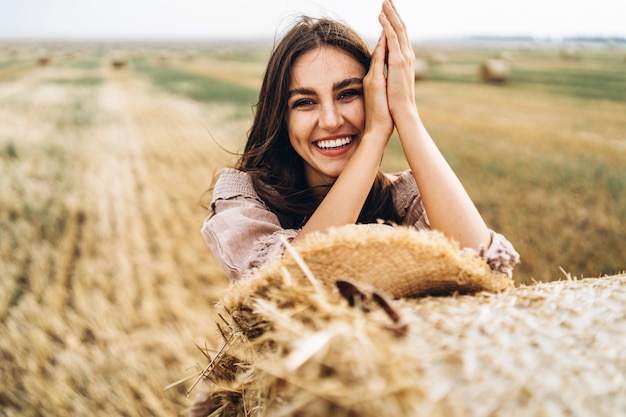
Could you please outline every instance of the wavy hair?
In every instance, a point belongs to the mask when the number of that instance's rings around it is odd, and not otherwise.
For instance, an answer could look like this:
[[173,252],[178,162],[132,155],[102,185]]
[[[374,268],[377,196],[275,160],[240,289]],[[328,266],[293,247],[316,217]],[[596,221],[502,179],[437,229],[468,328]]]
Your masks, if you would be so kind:
[[[235,167],[250,174],[257,193],[272,210],[276,211],[284,228],[300,228],[321,202],[320,193],[316,193],[306,182],[303,160],[290,144],[286,123],[288,92],[292,77],[292,69],[297,59],[306,52],[325,46],[332,46],[343,51],[360,63],[367,72],[370,65],[371,53],[366,43],[353,29],[338,21],[325,18],[318,19],[304,16],[299,19],[275,46],[270,56],[260,91],[253,122],[244,151]],[[380,220],[400,223],[400,218],[393,204],[389,179],[380,170],[358,218],[358,223],[372,223]]]

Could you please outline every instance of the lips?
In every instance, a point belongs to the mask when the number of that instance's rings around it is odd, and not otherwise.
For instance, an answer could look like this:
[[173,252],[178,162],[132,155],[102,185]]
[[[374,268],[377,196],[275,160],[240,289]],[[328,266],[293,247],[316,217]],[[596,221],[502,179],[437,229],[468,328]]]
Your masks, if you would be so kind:
[[349,136],[338,138],[333,139],[321,140],[314,143],[319,149],[324,150],[334,150],[343,148],[347,146],[352,142],[352,138]]

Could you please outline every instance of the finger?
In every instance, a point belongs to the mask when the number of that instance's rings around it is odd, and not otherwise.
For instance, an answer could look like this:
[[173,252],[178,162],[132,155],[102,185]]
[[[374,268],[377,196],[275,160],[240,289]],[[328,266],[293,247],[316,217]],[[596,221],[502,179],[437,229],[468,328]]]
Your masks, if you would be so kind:
[[386,41],[388,49],[391,45],[389,44],[399,44],[397,34],[384,10],[379,14],[379,21],[383,29],[383,34],[385,35],[387,42]]
[[383,12],[387,18],[391,26],[396,33],[401,47],[406,47],[411,44],[410,41],[407,30],[406,25],[402,19],[394,3],[390,0],[385,0],[383,3]]
[[[392,12],[390,15],[392,25],[399,33],[401,32],[407,35],[408,33],[406,25],[401,16],[393,0],[386,0]],[[407,38],[408,40],[408,35]]]
[[383,27],[383,31],[387,40],[386,44],[387,48],[387,53],[393,56],[403,56],[403,50],[400,39],[399,39],[397,34],[387,16],[383,11],[379,16],[380,23]]
[[387,45],[387,40],[384,31],[382,31],[378,41],[372,54],[371,62],[370,67],[372,72],[376,74],[382,74],[384,70],[385,60]]

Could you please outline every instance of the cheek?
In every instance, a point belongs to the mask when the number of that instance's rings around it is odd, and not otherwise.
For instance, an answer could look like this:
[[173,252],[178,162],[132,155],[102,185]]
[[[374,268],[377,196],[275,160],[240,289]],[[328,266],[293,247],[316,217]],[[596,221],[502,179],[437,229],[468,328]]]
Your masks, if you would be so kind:
[[354,127],[358,128],[359,130],[363,130],[365,125],[365,111],[364,104],[362,100],[357,100],[352,103],[351,102],[349,106],[346,110],[346,117]]
[[294,148],[296,147],[294,142],[296,142],[298,136],[297,133],[298,130],[296,126],[297,126],[293,117],[288,117],[287,116],[285,125],[286,125],[289,141]]
[[303,150],[302,137],[302,129],[296,118],[291,117],[291,118],[288,117],[286,121],[287,132],[288,136],[289,142],[291,146],[300,157],[302,157]]
[[295,147],[294,144],[307,140],[314,126],[314,121],[313,121],[310,113],[294,113],[286,117],[286,124],[287,130],[291,144]]

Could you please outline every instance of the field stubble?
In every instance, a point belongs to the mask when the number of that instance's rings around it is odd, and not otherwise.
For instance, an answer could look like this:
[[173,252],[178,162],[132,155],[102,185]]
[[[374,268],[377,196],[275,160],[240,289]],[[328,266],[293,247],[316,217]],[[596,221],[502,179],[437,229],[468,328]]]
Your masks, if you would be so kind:
[[4,80],[0,86],[0,141],[3,149],[13,146],[13,153],[2,156],[0,231],[1,276],[0,287],[0,353],[2,360],[0,399],[3,415],[39,415],[44,411],[60,415],[176,415],[186,406],[183,386],[165,393],[164,386],[192,372],[198,354],[194,344],[211,343],[215,336],[207,332],[207,323],[215,322],[210,305],[216,301],[227,280],[214,264],[198,231],[205,213],[198,203],[203,190],[209,186],[213,168],[225,163],[228,156],[208,137],[206,128],[223,138],[231,135],[222,122],[229,117],[229,106],[198,105],[185,99],[147,91],[148,85],[140,78],[102,66],[95,71],[100,82],[84,85],[70,82],[85,75],[82,71],[53,66],[41,69],[29,77]]
[[[53,414],[134,415],[175,415],[187,405],[184,385],[165,392],[164,386],[192,372],[197,360],[202,359],[193,343],[214,345],[218,336],[210,332],[216,320],[212,307],[228,281],[213,261],[198,232],[206,212],[198,202],[219,168],[233,160],[227,152],[241,149],[250,121],[255,88],[254,71],[261,77],[262,65],[234,55],[217,67],[218,55],[163,63],[145,56],[119,71],[111,68],[106,56],[93,52],[43,66],[16,70],[8,63],[0,74],[0,302],[1,414],[7,416]],[[519,282],[560,278],[560,267],[574,275],[589,276],[617,273],[625,268],[626,173],[623,162],[626,154],[626,100],[587,98],[541,86],[539,74],[575,66],[552,59],[542,64],[538,56],[517,59],[509,86],[478,85],[470,61],[481,54],[464,52],[462,63],[434,69],[428,80],[417,85],[418,104],[425,123],[485,216],[489,225],[509,237],[523,257],[515,279]],[[405,169],[397,139],[393,139],[382,164],[386,170]],[[224,99],[221,83],[234,83],[238,95]],[[599,69],[587,61],[585,68]]]

